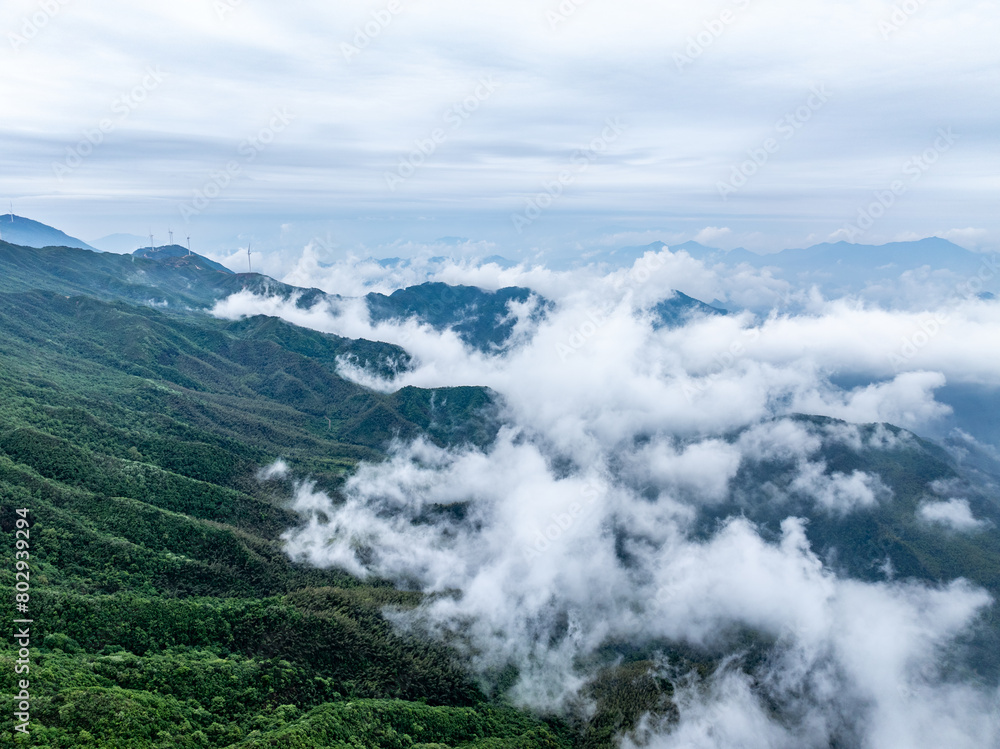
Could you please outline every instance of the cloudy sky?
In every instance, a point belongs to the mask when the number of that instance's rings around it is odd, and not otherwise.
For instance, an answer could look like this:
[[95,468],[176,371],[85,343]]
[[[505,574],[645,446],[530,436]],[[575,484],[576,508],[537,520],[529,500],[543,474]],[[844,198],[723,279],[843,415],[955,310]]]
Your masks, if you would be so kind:
[[[281,5],[253,0],[177,0],[169,4],[112,0],[7,0],[0,10],[0,99],[0,196],[14,200],[16,213],[50,223],[88,241],[117,232],[165,236],[168,227],[213,252],[253,242],[264,251],[298,248],[319,237],[330,256],[363,249],[392,251],[450,236],[466,237],[513,257],[695,238],[719,246],[767,251],[847,237],[870,243],[940,234],[974,249],[994,248],[1000,235],[994,203],[1000,184],[997,135],[1000,9],[994,1],[850,0],[780,3],[770,0],[675,2],[384,0],[331,4],[310,0]],[[861,233],[845,233],[879,194],[889,206]]]

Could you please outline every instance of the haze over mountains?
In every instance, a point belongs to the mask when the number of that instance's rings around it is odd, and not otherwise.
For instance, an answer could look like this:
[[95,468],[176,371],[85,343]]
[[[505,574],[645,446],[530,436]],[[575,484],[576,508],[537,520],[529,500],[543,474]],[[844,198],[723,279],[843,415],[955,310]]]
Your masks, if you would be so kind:
[[[668,247],[673,252],[684,252],[706,264],[725,263],[731,265],[747,264],[755,268],[775,268],[790,280],[806,282],[815,280],[834,293],[892,278],[927,267],[933,270],[947,270],[960,274],[975,273],[987,253],[970,251],[946,239],[929,237],[924,239],[877,245],[854,244],[843,241],[761,254],[741,248],[726,250],[708,246],[692,240],[668,245],[659,241],[641,246],[622,247],[588,255],[586,261],[576,260],[564,267],[579,266],[584,263],[604,263],[611,267],[629,267],[647,252],[657,252]],[[0,231],[11,232],[4,240],[30,247],[65,246],[127,254],[149,248],[149,238],[131,234],[111,234],[89,245],[45,224],[16,216],[14,226],[8,230],[6,217],[0,224]],[[481,257],[479,262],[509,269],[527,261],[512,259],[494,254]],[[371,259],[385,268],[405,268],[412,264],[413,258],[389,257]],[[457,246],[465,252],[471,244],[467,238],[445,237],[434,243],[442,247]],[[429,265],[445,265],[455,259],[447,256],[425,258]],[[551,267],[563,267],[558,261]]]

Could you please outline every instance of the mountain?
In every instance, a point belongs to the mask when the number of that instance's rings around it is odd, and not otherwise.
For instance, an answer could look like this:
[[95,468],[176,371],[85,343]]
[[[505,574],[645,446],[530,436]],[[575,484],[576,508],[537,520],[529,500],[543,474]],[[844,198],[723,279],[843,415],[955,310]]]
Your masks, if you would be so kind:
[[[186,313],[191,310],[206,310],[235,292],[245,291],[296,299],[300,308],[308,308],[320,300],[336,301],[341,298],[316,289],[300,289],[258,274],[235,274],[224,267],[178,246],[140,249],[130,256],[107,253],[96,255],[68,248],[31,249],[0,242],[0,292],[44,290],[66,295],[87,294],[103,300],[122,300],[161,308],[167,312]],[[509,304],[534,304],[527,317],[536,322],[552,310],[552,303],[525,288],[509,287],[494,292],[473,287],[428,283],[395,291],[390,295],[371,293],[365,298],[373,323],[414,318],[439,330],[453,329],[466,344],[488,353],[501,351],[511,344],[516,320],[510,316]],[[652,309],[659,327],[681,325],[695,314],[724,315],[728,311],[702,302],[678,291]]]
[[884,269],[896,272],[915,269],[926,265],[935,268],[951,268],[957,270],[974,270],[981,262],[982,256],[967,250],[945,239],[932,237],[914,241],[890,243],[878,246],[854,244],[843,241],[835,243],[823,243],[803,249],[790,249],[774,255],[762,256],[762,263],[796,270],[814,267],[818,265],[858,269]]
[[641,247],[622,247],[603,256],[623,264],[630,264],[648,252],[659,252],[666,248],[673,252],[685,252],[694,258],[712,264],[720,262],[730,264],[746,263],[759,268],[769,267],[783,270],[789,275],[813,272],[848,276],[853,273],[885,275],[896,275],[925,266],[935,269],[947,269],[963,272],[974,272],[982,263],[983,256],[965,249],[945,239],[933,237],[919,240],[875,245],[852,244],[845,241],[819,244],[805,248],[784,250],[770,254],[758,254],[742,248],[726,250],[706,246],[692,240],[671,246],[659,241]]
[[[870,278],[897,277],[903,272],[927,266],[933,269],[946,269],[962,273],[973,273],[981,265],[983,256],[965,249],[945,239],[932,237],[914,241],[889,243],[882,245],[864,245],[845,242],[825,243],[799,249],[788,249],[772,254],[762,255],[739,248],[729,251],[706,247],[695,242],[689,242],[670,247],[672,251],[686,251],[693,257],[710,262],[747,263],[760,268],[768,267],[780,269],[789,276],[813,273],[845,281]],[[856,274],[861,274],[861,279],[855,279]]]
[[75,248],[97,252],[101,251],[80,240],[70,236],[59,230],[36,221],[12,214],[4,214],[0,219],[0,237],[3,241],[28,247],[39,248],[58,246]]
[[[586,717],[572,721],[542,718],[508,704],[503,690],[517,675],[506,671],[476,679],[461,652],[441,642],[400,634],[390,620],[416,608],[424,597],[381,580],[295,563],[286,554],[282,535],[303,523],[289,508],[289,496],[322,488],[342,504],[341,490],[360,462],[387,460],[394,441],[421,437],[438,446],[490,445],[501,427],[502,406],[490,389],[471,387],[374,392],[337,374],[345,358],[386,378],[410,366],[409,354],[394,345],[327,335],[264,316],[224,322],[203,313],[222,297],[243,289],[314,302],[326,294],[292,287],[256,274],[233,274],[168,253],[154,259],[59,248],[32,249],[2,242],[0,254],[0,531],[13,549],[21,508],[29,509],[31,537],[40,552],[32,568],[33,676],[43,686],[32,703],[33,746],[222,749],[229,747],[463,747],[467,749],[608,749],[649,710],[669,711],[684,674],[734,667],[727,653],[673,642],[607,644],[607,665],[588,688]],[[942,585],[961,576],[1000,595],[1000,540],[994,532],[960,535],[918,518],[931,499],[966,502],[979,522],[1000,526],[1000,506],[994,489],[970,476],[946,451],[890,424],[855,425],[803,414],[791,418],[817,446],[813,474],[804,474],[800,456],[741,463],[730,495],[700,508],[694,524],[708,538],[723,517],[746,517],[768,538],[777,538],[788,516],[802,517],[810,543],[839,574],[862,580],[920,580]],[[508,304],[529,302],[530,290],[423,285],[366,299],[377,319],[417,318],[440,328],[450,327],[485,350],[510,342]],[[877,501],[850,513],[832,512],[796,488],[806,477],[836,485],[863,472],[878,491]],[[964,645],[982,676],[997,672],[1000,637],[996,606]],[[657,306],[665,324],[679,324],[690,314],[725,314],[679,292]],[[733,633],[749,659],[768,657],[769,637],[751,631]],[[644,542],[623,526],[614,530],[624,557]],[[426,510],[458,519],[467,509],[460,498]],[[307,483],[262,470],[280,460]],[[0,650],[2,672],[12,675],[16,652]],[[673,671],[654,670],[655,654],[667,655]],[[10,565],[0,575],[9,590],[16,582]],[[624,446],[623,465],[643,445]],[[539,298],[531,314],[545,314],[549,303]],[[746,434],[724,435],[733,444]]]
[[166,245],[168,246],[139,248],[132,253],[133,256],[160,262],[174,268],[187,267],[192,267],[200,269],[209,269],[228,274],[234,274],[233,271],[218,263],[195,253],[179,245]]
[[[510,313],[510,304],[533,304],[527,318],[534,322],[541,320],[553,309],[553,303],[526,288],[508,287],[494,292],[467,286],[453,286],[441,283],[426,283],[421,285],[395,291],[390,295],[371,293],[366,298],[372,321],[376,323],[391,320],[399,321],[413,318],[430,325],[437,330],[453,329],[467,345],[488,353],[502,351],[513,342],[516,320]],[[711,306],[678,291],[673,291],[671,296],[652,307],[655,327],[680,327],[697,315],[727,315],[727,310]]]
[[510,342],[516,320],[511,317],[509,307],[510,303],[527,304],[534,298],[537,302],[528,316],[536,321],[551,308],[551,303],[536,296],[530,289],[511,287],[494,292],[467,286],[452,286],[442,283],[426,283],[414,287],[398,290],[389,295],[370,293],[366,298],[372,321],[404,320],[413,317],[439,330],[452,329],[469,345],[487,352],[500,350]]
[[[32,678],[45,685],[32,699],[32,745],[50,749],[89,746],[197,748],[276,745],[318,746],[350,739],[352,746],[376,747],[402,729],[429,745],[570,747],[569,731],[487,697],[447,647],[400,636],[383,615],[384,608],[413,609],[421,597],[338,571],[312,568],[289,561],[280,534],[301,522],[287,507],[292,481],[259,473],[279,458],[333,495],[360,460],[381,460],[390,441],[422,435],[441,445],[490,442],[496,432],[491,392],[482,388],[404,389],[392,394],[376,393],[339,377],[336,366],[343,356],[383,373],[407,364],[407,353],[386,344],[337,338],[262,317],[227,323],[193,311],[150,309],[142,298],[206,301],[235,283],[269,283],[193,266],[175,268],[155,260],[60,249],[34,250],[2,243],[0,249],[0,533],[10,542],[25,523],[40,554],[31,566]],[[13,674],[12,650],[3,649],[0,665]],[[14,586],[12,566],[0,573],[6,587]]]
[[718,316],[729,315],[727,310],[707,304],[678,291],[674,291],[673,296],[656,304],[652,309],[654,316],[654,328],[674,328],[683,326],[694,317],[699,315]]
[[720,264],[731,266],[746,264],[761,270],[766,269],[776,278],[789,282],[799,288],[817,287],[827,297],[863,295],[891,307],[900,298],[900,279],[904,274],[926,268],[941,275],[943,284],[955,285],[982,270],[985,256],[965,249],[945,239],[930,237],[921,240],[874,245],[853,244],[846,242],[826,243],[763,255],[741,248],[726,250],[710,247],[691,241],[669,246],[662,242],[636,247],[623,247],[602,255],[601,260],[617,266],[630,266],[647,252],[660,252],[665,248],[674,253],[683,252],[711,267]]
[[493,255],[483,258],[482,264],[494,264],[505,270],[517,267],[518,263],[499,255]]
[[[800,415],[792,419],[812,437],[824,443],[822,480],[832,484],[836,475],[853,475],[857,470],[878,478],[886,497],[866,510],[844,513],[830,512],[798,498],[794,483],[801,480],[801,466],[794,460],[744,463],[734,482],[737,489],[729,502],[705,509],[703,523],[707,533],[721,518],[741,514],[777,536],[783,519],[792,516],[808,518],[807,534],[814,550],[852,578],[876,581],[886,576],[880,567],[888,561],[895,574],[904,578],[943,582],[964,576],[1000,594],[1000,537],[996,534],[951,535],[920,521],[919,504],[940,493],[939,486],[948,485],[952,497],[962,497],[982,523],[1000,527],[1000,505],[996,489],[970,478],[944,449],[890,424],[849,425],[837,419]],[[858,437],[847,442],[833,438],[850,430]],[[1000,667],[1000,651],[992,659],[994,667]],[[775,496],[787,497],[784,502],[775,502]]]
[[933,237],[911,242],[899,242],[876,246],[852,244],[846,242],[826,243],[802,249],[790,249],[772,255],[760,256],[747,261],[759,268],[777,268],[776,275],[800,286],[816,285],[827,297],[872,293],[889,305],[893,303],[892,289],[896,287],[904,274],[926,267],[951,279],[951,283],[955,284],[970,277],[982,268],[984,256],[964,249],[947,240]]
[[86,295],[105,300],[118,300],[147,305],[158,305],[168,311],[182,312],[207,309],[233,293],[243,290],[292,296],[296,289],[259,274],[234,274],[209,267],[210,261],[180,262],[153,260],[132,255],[98,254],[70,248],[50,247],[35,249],[0,242],[0,292],[43,290],[66,295]]

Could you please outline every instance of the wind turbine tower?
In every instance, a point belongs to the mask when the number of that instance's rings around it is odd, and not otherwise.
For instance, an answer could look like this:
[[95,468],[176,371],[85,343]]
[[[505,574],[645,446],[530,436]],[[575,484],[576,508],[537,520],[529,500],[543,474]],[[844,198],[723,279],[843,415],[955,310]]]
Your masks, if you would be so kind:
[[251,241],[248,245],[247,254],[248,252],[248,268],[250,273],[252,273],[251,252],[252,243]]
[[191,247],[191,239],[189,235],[187,238],[188,257],[192,254]]
[[168,244],[173,245],[173,234],[172,230],[168,228],[168,232],[169,240]]

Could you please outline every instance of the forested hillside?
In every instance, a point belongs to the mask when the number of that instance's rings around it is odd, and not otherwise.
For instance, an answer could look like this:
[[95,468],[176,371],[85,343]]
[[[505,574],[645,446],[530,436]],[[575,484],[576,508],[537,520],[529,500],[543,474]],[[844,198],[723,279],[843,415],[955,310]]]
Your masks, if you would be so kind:
[[[406,354],[392,346],[325,336],[261,317],[228,324],[203,316],[177,316],[110,298],[164,293],[162,286],[134,285],[115,275],[131,258],[54,250],[40,252],[0,246],[7,271],[0,288],[0,523],[9,560],[14,546],[15,509],[31,509],[32,566],[30,616],[34,619],[32,735],[23,743],[38,747],[147,747],[304,746],[412,746],[423,744],[526,747],[567,745],[565,734],[523,713],[489,702],[446,649],[397,636],[379,612],[386,606],[412,607],[418,598],[375,581],[363,584],[343,574],[290,564],[278,536],[298,521],[286,508],[290,487],[281,481],[260,481],[257,471],[280,457],[331,492],[359,459],[378,459],[390,440],[424,433],[437,442],[491,440],[494,408],[489,391],[475,388],[378,394],[348,383],[334,372],[340,355],[378,371],[406,365]],[[183,268],[164,273],[164,285],[188,299],[217,280]],[[0,654],[3,691],[8,702],[14,692],[13,649]],[[78,265],[59,271],[48,259],[74,256]],[[13,564],[0,571],[5,591],[13,588]],[[153,261],[136,261],[144,271],[158,271]],[[13,615],[3,607],[8,632]]]

